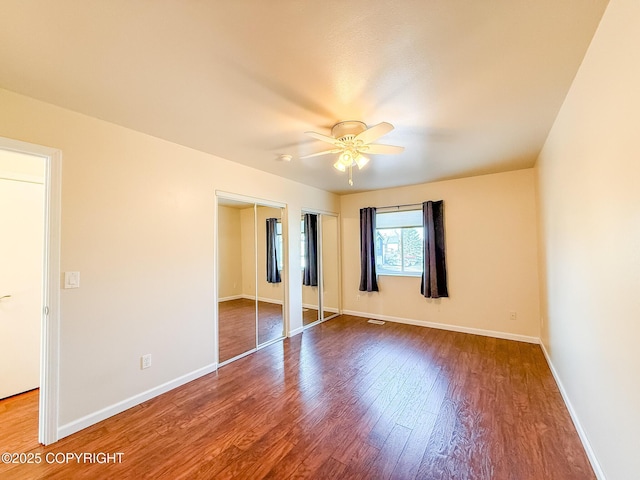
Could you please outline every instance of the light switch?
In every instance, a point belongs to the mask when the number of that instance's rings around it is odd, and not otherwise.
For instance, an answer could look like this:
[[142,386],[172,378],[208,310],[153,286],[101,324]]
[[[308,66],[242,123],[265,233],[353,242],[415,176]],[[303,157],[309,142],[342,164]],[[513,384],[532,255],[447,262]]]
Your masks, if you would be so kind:
[[66,289],[75,288],[79,288],[80,277],[80,273],[78,272],[65,272],[64,277],[64,288]]

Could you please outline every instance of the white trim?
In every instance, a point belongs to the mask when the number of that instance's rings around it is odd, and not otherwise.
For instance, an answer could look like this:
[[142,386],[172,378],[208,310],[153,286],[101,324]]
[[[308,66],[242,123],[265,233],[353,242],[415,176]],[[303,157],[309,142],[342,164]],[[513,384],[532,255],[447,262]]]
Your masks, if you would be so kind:
[[41,372],[40,420],[39,441],[46,445],[58,441],[59,383],[60,318],[60,284],[61,218],[62,158],[62,151],[56,150],[50,154],[47,164],[47,171],[45,177],[45,188],[47,192],[47,199],[45,203],[45,225],[46,233],[45,256],[48,260],[45,265],[45,315],[43,315]]
[[304,330],[314,327],[318,325],[334,318],[339,315],[335,312],[334,314],[324,318],[320,319],[317,320],[311,323],[302,326]]
[[230,296],[217,298],[219,303],[229,301],[241,299],[243,299],[246,297],[243,295],[234,295]]
[[[252,295],[244,294],[239,294],[241,295],[236,295],[218,298],[218,302],[223,302],[235,300],[240,299],[245,299],[255,301],[256,297]],[[284,301],[282,300],[273,299],[265,297],[258,297],[258,301],[261,302],[282,305],[284,305]]]
[[235,361],[242,358],[254,353],[257,352],[257,348],[252,348],[252,349],[242,353],[224,361],[219,363],[217,367],[222,367]]
[[282,300],[273,299],[264,297],[258,297],[258,301],[260,302],[273,304],[284,305],[284,301]]
[[[303,303],[301,307],[314,310],[318,310],[318,305],[309,304],[307,303]],[[324,311],[338,314],[340,309],[331,307],[332,308],[324,308]]]
[[93,413],[61,426],[58,430],[58,438],[60,439],[70,435],[142,403],[203,376],[213,372],[217,369],[217,365],[214,363],[201,368],[170,381],[155,387]]
[[301,214],[309,213],[310,214],[316,214],[330,216],[338,217],[339,213],[319,209],[301,208]]
[[387,321],[425,327],[453,331],[497,338],[517,341],[536,344],[540,344],[540,339],[535,337],[496,331],[446,324],[390,316],[374,314],[349,310],[342,310],[343,315],[350,315]]
[[43,157],[45,161],[45,174],[44,178],[45,192],[44,234],[43,305],[43,312],[41,320],[40,375],[39,416],[38,442],[47,445],[58,441],[59,377],[59,361],[60,287],[60,244],[62,161],[62,154],[60,150],[53,148],[0,137],[0,148],[30,155]]
[[304,329],[304,327],[299,327],[289,332],[288,337],[290,338],[302,333]]
[[15,172],[5,171],[0,171],[0,179],[28,183],[41,184],[45,184],[45,178],[39,175],[28,174]]
[[253,197],[240,194],[236,194],[220,190],[215,190],[216,197],[224,198],[230,200],[252,204],[255,206],[264,206],[269,207],[280,208],[285,209],[288,204],[271,200],[262,199],[257,197]]
[[286,338],[283,334],[283,336],[278,337],[260,344],[256,347],[255,351],[258,351],[264,348],[283,341]]
[[220,365],[219,352],[219,282],[219,244],[219,224],[218,220],[219,214],[218,197],[214,189],[213,202],[213,232],[214,230],[212,249],[213,247],[213,265],[212,263],[213,274],[212,278],[213,282],[213,300],[214,302],[213,317],[212,316],[214,331],[214,364]]
[[568,410],[579,437],[596,476],[600,480],[605,480],[606,478],[593,449],[583,428],[576,412],[573,407],[567,392],[563,385],[559,375],[552,362],[549,354],[543,342],[539,342],[548,365],[555,380],[565,404]]

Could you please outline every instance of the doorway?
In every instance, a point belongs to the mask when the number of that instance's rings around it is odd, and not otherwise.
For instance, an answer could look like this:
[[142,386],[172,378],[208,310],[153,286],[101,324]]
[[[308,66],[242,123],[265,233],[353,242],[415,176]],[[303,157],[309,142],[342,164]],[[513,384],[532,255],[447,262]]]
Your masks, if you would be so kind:
[[3,233],[0,237],[0,262],[3,266],[0,277],[0,400],[39,388],[40,318],[43,307],[42,302],[44,231],[44,158],[0,149],[0,203],[3,213]]
[[[10,345],[1,345],[0,398],[6,398],[5,404],[20,397],[26,398],[35,389],[39,389],[38,394],[32,393],[30,398],[31,404],[24,415],[37,416],[26,423],[34,428],[23,433],[18,430],[8,447],[15,445],[51,444],[57,440],[57,413],[59,301],[60,271],[59,264],[60,182],[61,156],[58,150],[0,137],[0,192],[4,221],[0,255],[3,267],[0,279],[0,341],[9,340]],[[4,408],[0,413],[12,415],[12,410]],[[19,438],[23,434],[30,438]],[[6,426],[5,418],[0,420]]]

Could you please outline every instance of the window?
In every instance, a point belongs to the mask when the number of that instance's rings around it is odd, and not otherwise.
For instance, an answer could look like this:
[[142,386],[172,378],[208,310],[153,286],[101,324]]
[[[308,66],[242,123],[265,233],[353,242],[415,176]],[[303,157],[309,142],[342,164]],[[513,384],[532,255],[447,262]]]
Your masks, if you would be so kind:
[[424,234],[422,215],[422,210],[408,210],[404,211],[376,213],[376,273],[384,275],[395,275],[418,276],[422,274],[423,268]]

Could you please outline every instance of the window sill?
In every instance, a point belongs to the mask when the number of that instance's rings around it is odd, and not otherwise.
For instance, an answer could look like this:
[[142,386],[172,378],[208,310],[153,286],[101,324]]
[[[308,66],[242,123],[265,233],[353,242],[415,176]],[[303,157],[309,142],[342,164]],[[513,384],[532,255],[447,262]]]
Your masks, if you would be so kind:
[[423,277],[421,272],[416,273],[406,272],[376,272],[377,276],[381,276],[400,277],[414,277],[419,278]]

